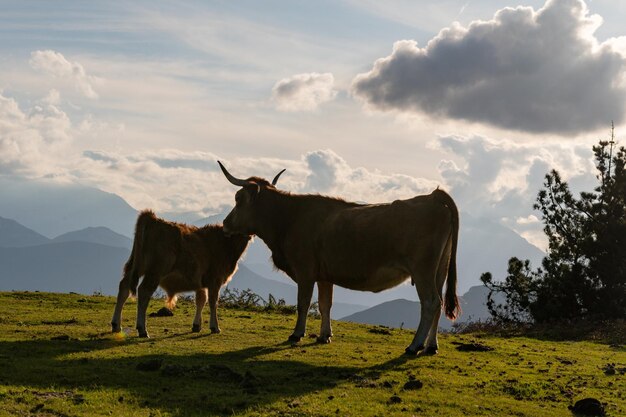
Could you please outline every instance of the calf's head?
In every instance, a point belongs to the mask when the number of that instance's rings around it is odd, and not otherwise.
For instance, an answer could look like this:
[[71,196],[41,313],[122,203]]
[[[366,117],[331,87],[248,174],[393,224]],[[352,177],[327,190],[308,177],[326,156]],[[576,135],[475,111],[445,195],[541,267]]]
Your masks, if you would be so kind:
[[235,205],[223,222],[224,232],[228,234],[243,234],[250,235],[257,234],[259,226],[258,221],[259,203],[262,192],[269,187],[274,188],[280,176],[286,170],[284,169],[277,174],[271,183],[262,178],[256,177],[252,177],[244,180],[235,177],[229,173],[220,161],[217,161],[226,178],[234,185],[242,187],[235,195]]

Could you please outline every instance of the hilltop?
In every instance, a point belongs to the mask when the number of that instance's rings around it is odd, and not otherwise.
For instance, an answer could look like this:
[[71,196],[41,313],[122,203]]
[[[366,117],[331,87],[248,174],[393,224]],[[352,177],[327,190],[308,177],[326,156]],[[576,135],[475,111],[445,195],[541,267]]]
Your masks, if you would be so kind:
[[[124,333],[111,335],[108,324],[114,303],[113,297],[66,294],[12,292],[0,294],[0,400],[0,415],[85,416],[97,415],[156,416],[236,415],[241,416],[329,416],[397,416],[426,415],[449,416],[469,415],[500,416],[570,416],[568,406],[581,398],[594,397],[605,403],[609,417],[626,414],[626,347],[586,341],[555,341],[538,338],[516,337],[503,338],[482,333],[441,335],[439,355],[408,358],[401,354],[413,335],[410,331],[334,321],[334,338],[330,345],[317,345],[310,337],[295,345],[285,343],[295,317],[268,312],[220,308],[222,334],[190,333],[194,304],[182,299],[173,316],[147,319],[152,339],[137,339],[133,330],[134,303],[130,300],[124,312]],[[457,347],[474,343],[494,349],[482,352],[460,351]],[[309,334],[318,332],[320,320],[311,318],[308,327]],[[148,312],[156,311],[163,304],[153,300]]]

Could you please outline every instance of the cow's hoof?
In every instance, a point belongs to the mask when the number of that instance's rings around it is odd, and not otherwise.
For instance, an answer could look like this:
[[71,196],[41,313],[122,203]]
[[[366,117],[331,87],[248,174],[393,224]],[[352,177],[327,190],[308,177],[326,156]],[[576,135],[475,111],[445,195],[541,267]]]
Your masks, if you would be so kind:
[[405,354],[413,356],[417,355],[419,351],[423,349],[423,346],[421,345],[414,349],[409,346],[405,349]]
[[298,336],[293,334],[289,336],[288,341],[291,342],[299,342],[302,338],[302,336]]
[[121,326],[119,324],[115,323],[111,323],[111,329],[112,333],[117,333],[121,332]]
[[201,325],[197,324],[193,324],[192,327],[192,331],[193,333],[197,333],[201,331]]
[[422,354],[427,355],[436,355],[438,352],[438,347],[436,346],[428,346],[422,353]]
[[148,335],[147,331],[138,331],[138,337],[141,338],[149,338],[149,333]]
[[221,329],[220,328],[212,327],[211,328],[211,333],[213,334],[217,334],[221,333]]
[[327,344],[331,343],[331,337],[329,336],[319,336],[316,338],[316,342],[319,344]]

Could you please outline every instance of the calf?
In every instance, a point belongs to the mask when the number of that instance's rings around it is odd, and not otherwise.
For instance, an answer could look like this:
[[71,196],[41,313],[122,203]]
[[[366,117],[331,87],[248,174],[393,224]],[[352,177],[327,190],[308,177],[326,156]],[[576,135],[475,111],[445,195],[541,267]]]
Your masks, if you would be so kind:
[[[236,271],[238,261],[249,243],[250,236],[242,235],[226,236],[221,225],[208,225],[200,228],[185,224],[166,221],[157,217],[151,210],[145,210],[138,215],[132,252],[124,267],[123,277],[119,285],[117,300],[111,323],[113,332],[119,332],[121,328],[121,315],[123,307],[130,294],[137,295],[137,319],[136,326],[139,337],[149,337],[146,328],[146,312],[150,298],[159,285],[168,295],[167,305],[171,308],[176,304],[176,294],[187,291],[196,291],[196,313],[191,331],[200,332],[202,321],[202,311],[208,298],[210,310],[210,328],[212,333],[220,333],[217,315],[217,304],[221,287],[227,283]],[[143,276],[141,283],[138,287],[139,278]]]

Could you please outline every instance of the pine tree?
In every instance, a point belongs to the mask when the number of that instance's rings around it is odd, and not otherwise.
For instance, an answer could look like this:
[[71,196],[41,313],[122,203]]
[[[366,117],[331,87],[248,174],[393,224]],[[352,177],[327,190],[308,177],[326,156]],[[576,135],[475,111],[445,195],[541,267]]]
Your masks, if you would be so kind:
[[[530,321],[541,322],[553,319],[588,318],[597,319],[626,318],[626,150],[623,146],[617,149],[612,126],[610,141],[601,141],[593,148],[599,184],[592,192],[583,192],[578,199],[574,197],[567,184],[555,169],[546,175],[543,189],[539,192],[534,208],[541,212],[549,246],[547,256],[543,259],[541,268],[532,271],[528,262],[512,258],[509,262],[508,274],[504,282],[495,282],[489,272],[482,275],[481,280],[490,290],[487,305],[493,317],[500,321]],[[492,299],[495,292],[503,293],[507,303],[498,306]]]

